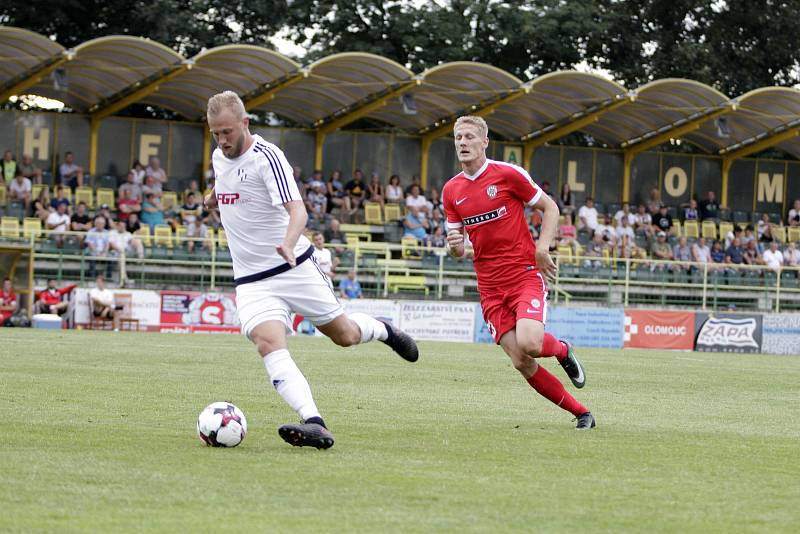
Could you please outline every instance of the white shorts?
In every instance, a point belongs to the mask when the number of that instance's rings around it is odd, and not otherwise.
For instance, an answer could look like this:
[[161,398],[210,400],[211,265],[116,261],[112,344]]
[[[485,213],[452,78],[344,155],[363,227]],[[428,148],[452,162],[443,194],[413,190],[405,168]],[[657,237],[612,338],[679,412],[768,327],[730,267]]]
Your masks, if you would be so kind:
[[329,279],[320,269],[313,259],[309,258],[294,268],[269,278],[255,282],[240,285],[236,287],[236,304],[242,332],[249,337],[254,328],[265,321],[276,320],[284,323],[287,333],[291,333],[292,329],[291,313],[294,312],[303,316],[315,325],[327,324],[344,312]]

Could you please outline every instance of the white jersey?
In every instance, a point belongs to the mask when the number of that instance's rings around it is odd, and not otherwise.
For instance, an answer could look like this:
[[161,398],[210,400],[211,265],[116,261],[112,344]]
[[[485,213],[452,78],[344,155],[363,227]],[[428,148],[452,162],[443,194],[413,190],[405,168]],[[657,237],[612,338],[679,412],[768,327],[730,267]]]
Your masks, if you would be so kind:
[[[280,149],[257,135],[253,135],[253,143],[247,151],[237,158],[229,159],[218,148],[214,151],[212,160],[216,178],[215,190],[222,223],[225,230],[233,262],[234,278],[239,278],[264,271],[284,264],[285,260],[278,254],[276,247],[284,241],[290,217],[283,204],[296,200],[302,200],[293,176],[293,169]],[[295,248],[295,256],[299,256],[311,246],[310,241],[301,234]]]

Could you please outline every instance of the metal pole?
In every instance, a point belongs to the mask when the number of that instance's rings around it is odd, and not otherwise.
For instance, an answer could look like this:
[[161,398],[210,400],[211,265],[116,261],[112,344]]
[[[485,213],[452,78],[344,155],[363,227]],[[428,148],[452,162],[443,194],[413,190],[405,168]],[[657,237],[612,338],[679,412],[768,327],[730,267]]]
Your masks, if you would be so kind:
[[708,262],[704,262],[703,274],[702,295],[702,309],[705,311],[707,308],[707,293],[708,271]]

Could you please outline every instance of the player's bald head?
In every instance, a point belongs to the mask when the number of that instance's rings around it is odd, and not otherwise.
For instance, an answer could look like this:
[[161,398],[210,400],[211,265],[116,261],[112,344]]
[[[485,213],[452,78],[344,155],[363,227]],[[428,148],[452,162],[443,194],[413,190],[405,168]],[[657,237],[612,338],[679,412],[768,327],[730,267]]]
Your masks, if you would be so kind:
[[216,94],[209,98],[207,109],[207,116],[210,118],[218,116],[223,110],[227,110],[231,112],[237,120],[245,119],[246,111],[243,102],[235,92],[228,90],[220,93]]
[[479,135],[483,138],[488,137],[488,126],[486,122],[482,117],[476,116],[468,116],[462,116],[457,119],[454,125],[454,133],[460,126],[467,125],[471,125],[477,128]]

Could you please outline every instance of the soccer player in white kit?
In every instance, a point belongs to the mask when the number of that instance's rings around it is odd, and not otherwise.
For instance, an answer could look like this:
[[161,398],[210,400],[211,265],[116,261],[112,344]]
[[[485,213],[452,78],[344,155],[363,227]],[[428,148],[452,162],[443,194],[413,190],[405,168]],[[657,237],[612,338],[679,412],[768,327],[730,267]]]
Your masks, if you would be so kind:
[[345,314],[334,292],[330,281],[311,258],[314,248],[303,234],[307,220],[307,213],[294,179],[292,167],[278,147],[249,132],[249,123],[242,100],[231,90],[210,97],[207,112],[208,125],[217,145],[212,160],[216,180],[214,189],[205,199],[209,208],[218,207],[232,256],[237,309],[243,332],[256,346],[273,386],[285,401],[297,412],[303,423],[284,425],[279,428],[279,436],[294,446],[332,447],[334,441],[315,404],[307,381],[293,360],[287,348],[287,334],[291,332],[290,312],[302,314],[337,345],[346,346],[377,340],[382,341],[405,359],[412,362],[418,360],[418,349],[412,338],[398,329],[363,313]]

